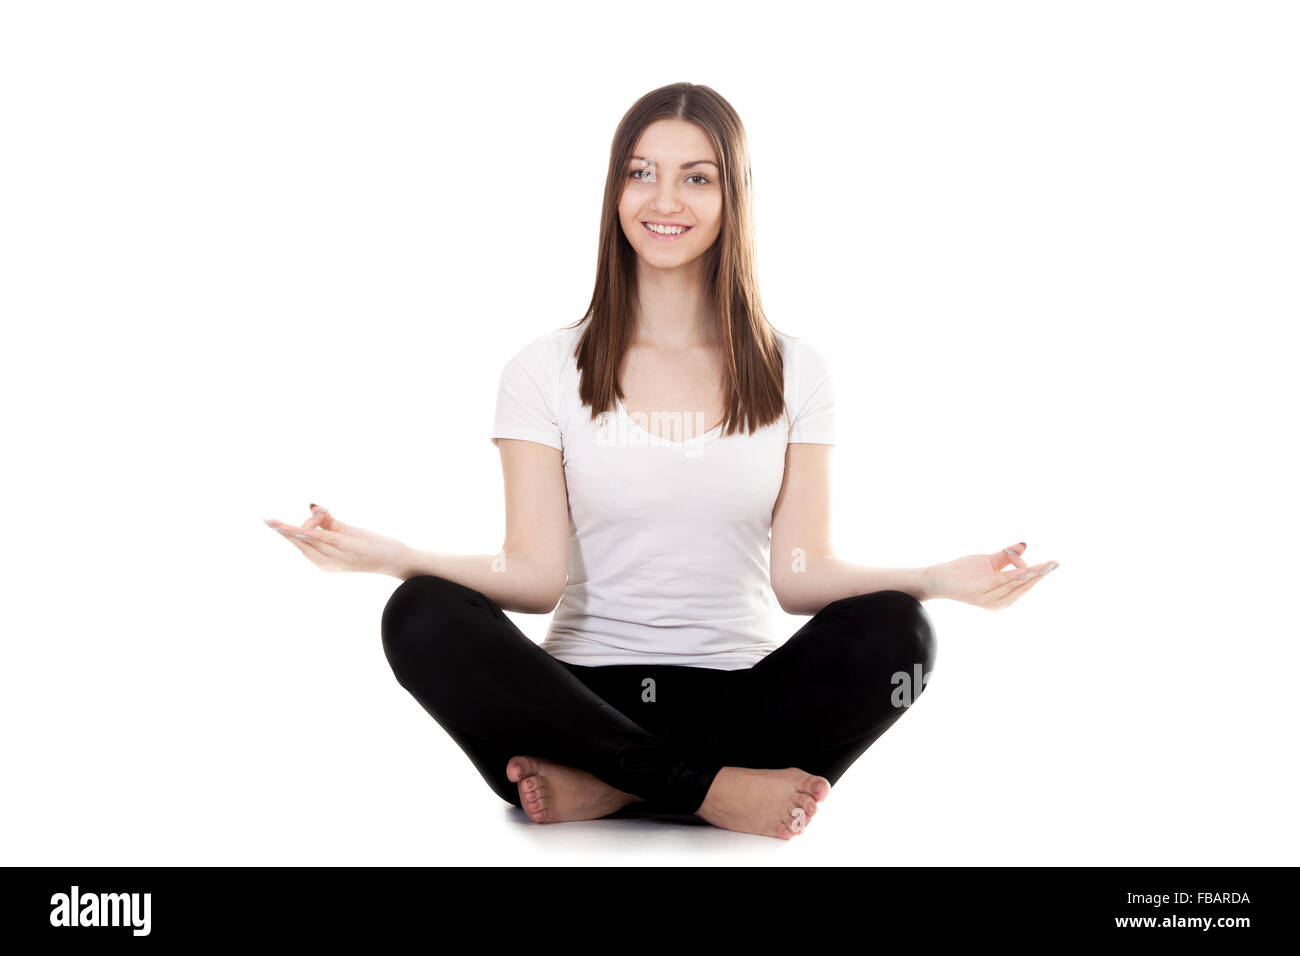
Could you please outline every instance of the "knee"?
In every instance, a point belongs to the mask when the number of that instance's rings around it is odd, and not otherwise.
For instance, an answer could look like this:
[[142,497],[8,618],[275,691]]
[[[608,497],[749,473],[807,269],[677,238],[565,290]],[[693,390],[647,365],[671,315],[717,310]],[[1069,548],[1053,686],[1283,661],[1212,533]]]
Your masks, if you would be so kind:
[[937,641],[933,622],[921,602],[911,594],[897,590],[884,590],[846,598],[846,612],[860,618],[859,636],[867,639],[857,642],[858,646],[885,652],[896,669],[910,673],[919,664],[924,675],[933,669],[937,656]]
[[456,591],[460,586],[444,578],[432,575],[416,575],[402,582],[394,591],[385,605],[381,618],[381,636],[385,655],[400,681],[403,670],[416,654],[427,654],[448,631],[460,596]]
[[937,654],[937,643],[934,625],[922,602],[910,594],[900,591],[886,591],[889,611],[887,617],[897,635],[903,652],[909,661],[922,664],[923,670],[928,673],[933,667]]

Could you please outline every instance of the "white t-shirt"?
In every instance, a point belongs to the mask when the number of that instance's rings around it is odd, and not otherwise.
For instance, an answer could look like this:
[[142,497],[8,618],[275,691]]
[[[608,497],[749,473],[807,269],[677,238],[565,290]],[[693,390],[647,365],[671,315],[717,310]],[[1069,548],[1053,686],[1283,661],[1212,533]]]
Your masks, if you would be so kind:
[[[794,426],[783,416],[751,435],[726,435],[691,416],[679,416],[679,423],[636,421],[623,405],[592,420],[590,408],[581,404],[574,350],[586,324],[540,335],[510,358],[502,371],[491,438],[529,439],[561,450],[570,514],[568,582],[541,647],[557,659],[578,665],[677,664],[731,670],[752,666],[782,643],[774,630],[779,606],[771,586],[769,564],[772,511],[783,481],[786,446],[790,441],[834,444],[835,387],[827,357],[805,338],[776,334],[783,350],[786,398]],[[648,429],[684,439],[671,442]]]

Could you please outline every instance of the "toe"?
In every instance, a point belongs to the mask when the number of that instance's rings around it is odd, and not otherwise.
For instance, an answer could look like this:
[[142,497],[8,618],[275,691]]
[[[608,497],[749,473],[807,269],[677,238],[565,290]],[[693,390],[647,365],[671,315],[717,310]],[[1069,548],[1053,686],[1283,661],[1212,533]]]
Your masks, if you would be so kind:
[[540,768],[536,760],[526,756],[515,756],[507,763],[507,778],[513,782],[517,782],[525,777],[538,772]]
[[802,792],[812,796],[814,800],[819,801],[825,799],[831,789],[829,781],[824,777],[813,775],[808,775],[801,784],[798,789]]

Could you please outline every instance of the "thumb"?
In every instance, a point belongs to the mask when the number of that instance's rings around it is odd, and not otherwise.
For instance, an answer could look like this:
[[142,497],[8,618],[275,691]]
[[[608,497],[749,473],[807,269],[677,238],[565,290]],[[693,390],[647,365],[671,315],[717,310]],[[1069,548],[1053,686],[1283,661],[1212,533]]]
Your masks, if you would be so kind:
[[995,570],[1001,570],[1010,562],[1014,567],[1022,569],[1029,567],[1021,556],[1027,547],[1024,541],[1010,546],[991,556],[994,561]]
[[310,508],[314,516],[303,524],[302,528],[322,528],[329,531],[342,531],[345,526],[334,518],[327,507],[311,503]]

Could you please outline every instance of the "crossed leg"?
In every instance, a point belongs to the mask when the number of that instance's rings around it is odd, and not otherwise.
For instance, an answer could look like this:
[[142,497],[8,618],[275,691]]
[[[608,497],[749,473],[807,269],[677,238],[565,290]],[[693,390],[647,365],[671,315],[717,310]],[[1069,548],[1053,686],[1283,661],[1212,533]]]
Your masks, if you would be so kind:
[[863,752],[897,721],[922,692],[936,663],[937,641],[932,622],[919,601],[906,592],[888,590],[847,597],[824,606],[788,640],[744,673],[719,711],[714,734],[716,756],[728,764],[749,767],[796,766],[836,783]]
[[716,825],[787,838],[800,830],[842,772],[904,712],[894,677],[902,671],[922,680],[934,661],[934,633],[918,601],[896,590],[856,596],[827,605],[782,646],[745,672],[716,672],[730,677],[710,703],[714,718],[702,722],[692,739],[668,739],[650,732],[583,683],[576,675],[522,634],[496,604],[477,591],[436,576],[421,575],[400,584],[383,611],[382,631],[385,652],[400,682],[459,745],[495,792],[509,803],[561,819],[588,819],[624,809],[697,814]]
[[400,584],[386,603],[381,624],[384,651],[397,679],[462,748],[494,791],[508,802],[521,807],[518,783],[507,775],[507,764],[514,756],[529,755],[588,772],[623,793],[657,801],[675,811],[693,812],[701,805],[719,768],[694,761],[686,751],[653,735],[589,689],[554,658],[523,634],[495,603],[476,590],[434,575],[417,575]]
[[[701,760],[731,768],[796,768],[835,784],[862,754],[901,717],[922,692],[936,663],[937,643],[934,626],[919,600],[904,592],[890,590],[852,596],[827,604],[791,637],[750,669],[719,673],[691,691],[701,698],[687,725],[667,729],[662,736],[680,745],[693,747]],[[641,815],[664,810],[653,800],[622,807],[618,815]],[[807,818],[815,811],[815,805],[804,808]]]

